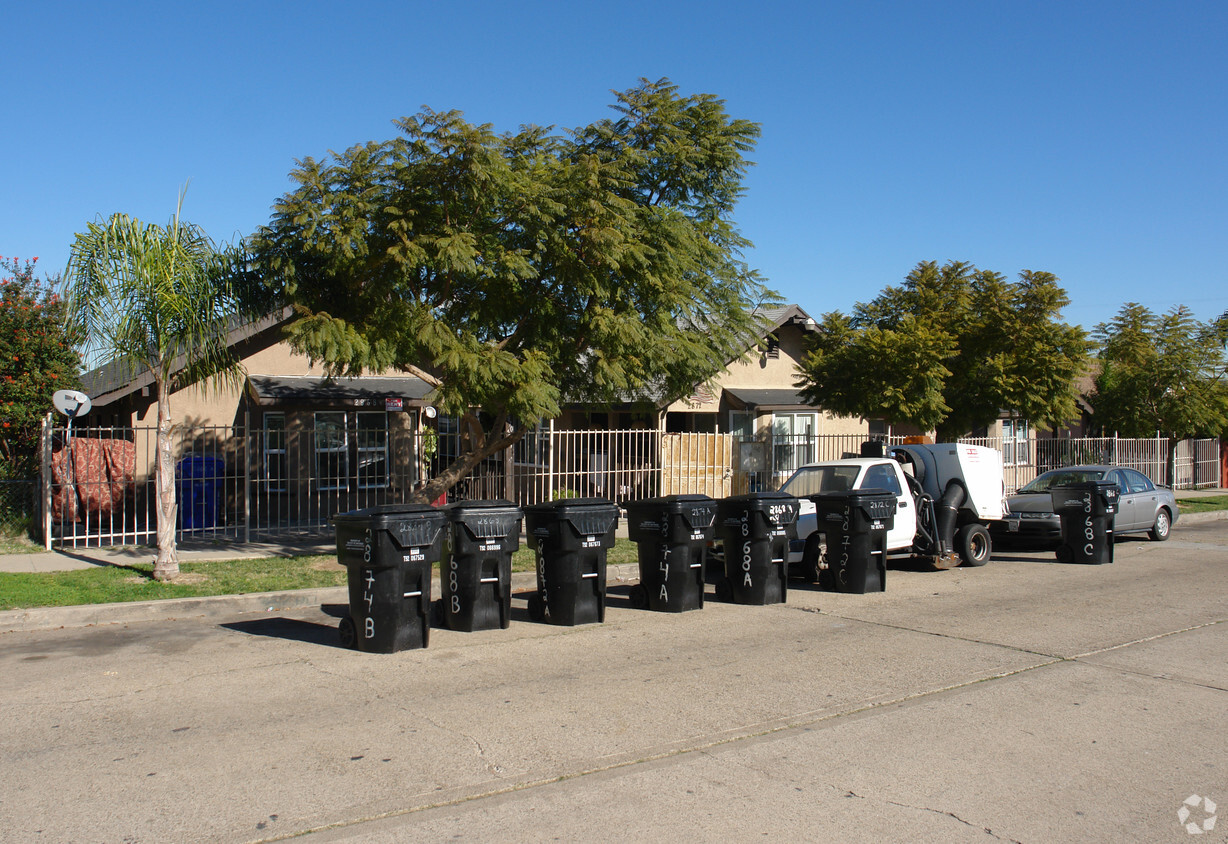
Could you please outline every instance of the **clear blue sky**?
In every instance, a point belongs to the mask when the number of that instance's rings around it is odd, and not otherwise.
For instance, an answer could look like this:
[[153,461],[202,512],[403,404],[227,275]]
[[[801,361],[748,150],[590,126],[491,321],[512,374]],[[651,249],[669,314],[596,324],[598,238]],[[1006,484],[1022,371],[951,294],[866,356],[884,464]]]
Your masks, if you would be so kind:
[[757,246],[747,257],[785,298],[817,316],[872,298],[922,260],[966,260],[1014,278],[1022,268],[1057,273],[1073,300],[1063,316],[1090,328],[1133,300],[1161,312],[1183,303],[1206,321],[1228,308],[1228,2],[723,2],[341,2],[8,3],[0,75],[7,128],[0,137],[0,255],[39,258],[43,274],[62,271],[73,235],[99,216],[119,211],[159,224],[170,219],[180,186],[191,181],[183,214],[219,241],[233,241],[268,221],[271,204],[288,189],[294,160],[394,135],[391,121],[428,105],[509,131],[527,123],[573,128],[607,115],[611,89],[629,89],[641,78],[670,77],[686,93],[712,93],[726,100],[729,113],[763,125],[737,224]]

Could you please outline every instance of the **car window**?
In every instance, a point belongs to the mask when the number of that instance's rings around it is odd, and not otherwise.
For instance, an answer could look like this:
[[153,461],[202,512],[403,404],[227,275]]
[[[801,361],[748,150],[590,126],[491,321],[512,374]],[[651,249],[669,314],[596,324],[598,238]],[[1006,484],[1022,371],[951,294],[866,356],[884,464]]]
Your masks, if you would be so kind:
[[1155,487],[1151,480],[1143,474],[1135,470],[1128,469],[1124,469],[1123,472],[1130,486],[1130,491],[1138,493],[1153,491]]
[[879,464],[869,468],[866,473],[861,488],[870,489],[876,488],[887,490],[898,496],[902,495],[903,491],[900,486],[896,474],[890,466]]
[[1054,487],[1099,480],[1103,477],[1104,473],[1100,471],[1088,470],[1052,470],[1042,474],[1019,490],[1019,493],[1034,493],[1047,492]]
[[1107,474],[1106,481],[1116,484],[1119,488],[1120,493],[1124,494],[1131,492],[1128,483],[1119,470],[1115,470]]
[[852,489],[860,467],[855,465],[851,466],[814,466],[800,468],[782,487],[782,491],[799,498],[805,497],[823,492],[843,491]]

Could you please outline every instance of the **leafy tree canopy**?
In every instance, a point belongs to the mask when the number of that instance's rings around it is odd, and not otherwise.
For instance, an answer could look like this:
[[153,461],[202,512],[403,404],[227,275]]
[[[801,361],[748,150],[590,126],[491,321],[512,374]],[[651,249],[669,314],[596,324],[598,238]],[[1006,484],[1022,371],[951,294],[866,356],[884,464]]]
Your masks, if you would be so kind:
[[399,368],[438,380],[440,406],[477,424],[474,407],[490,413],[489,430],[475,437],[472,448],[427,496],[468,465],[514,441],[506,426],[556,416],[565,400],[603,401],[639,394],[684,395],[752,346],[758,326],[750,311],[769,295],[741,257],[748,244],[731,220],[759,127],[726,114],[723,101],[707,94],[683,96],[670,81],[642,82],[616,96],[615,116],[563,133],[532,125],[504,134],[465,121],[460,113],[426,111],[395,121],[401,135],[391,140],[361,144],[322,160],[304,159],[291,174],[298,187],[277,201],[272,219],[251,238],[253,265],[271,293],[294,304],[300,316],[288,332],[293,345],[338,375]]
[[1024,270],[1016,283],[965,262],[920,262],[899,286],[889,286],[871,302],[857,304],[851,317],[836,312],[826,315],[801,364],[798,386],[807,399],[836,413],[884,419],[895,424],[908,423],[925,430],[936,429],[941,440],[952,439],[993,422],[1002,410],[1013,410],[1030,419],[1056,426],[1076,416],[1076,380],[1085,367],[1088,343],[1082,329],[1060,322],[1060,310],[1070,301],[1052,273]]
[[33,275],[37,258],[23,262],[16,258],[0,258],[0,272],[5,275],[0,281],[0,476],[23,479],[36,476],[39,464],[38,448],[41,420],[52,407],[52,395],[56,390],[78,388],[80,361],[65,325],[65,309],[62,300],[53,292],[59,280],[37,281]]
[[1099,347],[1100,372],[1095,380],[1094,406],[1097,423],[1124,436],[1150,436],[1159,432],[1174,438],[1221,434],[1228,423],[1228,358],[1225,354],[1226,321],[1222,318],[1206,325],[1196,320],[1184,306],[1160,316],[1138,303],[1126,303],[1111,321],[1097,325],[1094,335]]

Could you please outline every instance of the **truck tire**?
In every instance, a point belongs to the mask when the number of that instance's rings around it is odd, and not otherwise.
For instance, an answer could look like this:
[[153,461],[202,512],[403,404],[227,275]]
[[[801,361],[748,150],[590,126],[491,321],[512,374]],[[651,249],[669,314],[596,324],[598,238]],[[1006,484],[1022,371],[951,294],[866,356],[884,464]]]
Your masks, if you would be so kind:
[[978,523],[970,523],[959,529],[956,538],[956,548],[964,565],[976,567],[985,565],[990,559],[992,551],[992,544],[989,532],[984,526]]
[[807,538],[803,553],[801,567],[802,579],[808,583],[813,583],[819,580],[819,558],[822,551],[821,547],[822,535],[816,531]]

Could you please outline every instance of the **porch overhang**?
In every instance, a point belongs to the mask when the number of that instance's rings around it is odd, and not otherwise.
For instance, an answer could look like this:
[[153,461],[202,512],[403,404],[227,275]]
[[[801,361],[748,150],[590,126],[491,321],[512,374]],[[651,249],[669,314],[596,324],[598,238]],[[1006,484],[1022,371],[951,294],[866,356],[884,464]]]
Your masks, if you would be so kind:
[[764,411],[792,411],[817,410],[817,407],[807,402],[797,391],[785,388],[768,389],[754,388],[730,388],[726,387],[724,391],[730,400],[730,404],[745,409],[753,408]]
[[374,376],[345,377],[249,375],[247,379],[247,392],[257,405],[263,407],[303,406],[386,407],[388,399],[399,399],[404,407],[422,407],[430,404],[435,388],[423,380],[414,376]]

